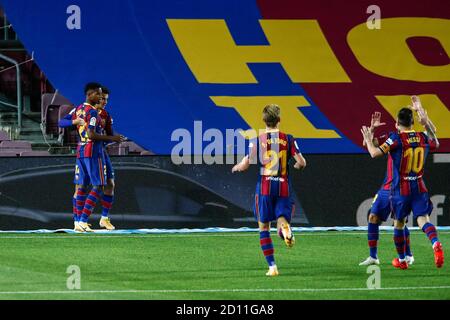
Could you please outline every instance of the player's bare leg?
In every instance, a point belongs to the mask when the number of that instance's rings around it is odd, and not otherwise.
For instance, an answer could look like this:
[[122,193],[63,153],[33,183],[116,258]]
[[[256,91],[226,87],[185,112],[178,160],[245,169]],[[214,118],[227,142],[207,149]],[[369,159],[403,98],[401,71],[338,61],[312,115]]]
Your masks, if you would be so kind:
[[273,244],[270,235],[270,222],[266,223],[258,222],[260,233],[260,245],[267,262],[269,266],[269,271],[265,274],[268,276],[278,276],[278,271],[277,267],[275,263],[274,254]]
[[104,188],[104,190],[102,198],[102,216],[99,223],[100,227],[105,228],[108,230],[113,230],[115,229],[114,225],[111,224],[109,216],[109,211],[111,208],[114,195],[115,184],[114,179],[107,179],[107,184]]
[[368,227],[368,242],[370,250],[370,254],[368,258],[360,263],[359,265],[362,266],[374,265],[378,265],[381,263],[380,262],[377,256],[377,248],[378,240],[379,236],[378,227],[381,222],[379,218],[376,214],[370,213],[368,219],[369,224]]
[[292,232],[290,225],[286,218],[282,216],[280,216],[277,220],[277,227],[278,233],[283,240],[285,241],[286,245],[286,246],[290,248],[294,246],[295,242],[295,238],[293,233]]
[[405,225],[405,221],[404,219],[402,220],[394,220],[394,242],[397,250],[398,256],[398,258],[394,258],[392,262],[392,265],[396,268],[403,269],[407,269],[408,265],[406,260],[405,251],[406,241],[404,229]]
[[436,229],[434,225],[430,222],[429,215],[425,215],[423,216],[418,216],[417,221],[418,225],[427,236],[431,242],[433,248],[435,261],[435,265],[440,269],[444,263],[444,255],[442,245],[439,241]]

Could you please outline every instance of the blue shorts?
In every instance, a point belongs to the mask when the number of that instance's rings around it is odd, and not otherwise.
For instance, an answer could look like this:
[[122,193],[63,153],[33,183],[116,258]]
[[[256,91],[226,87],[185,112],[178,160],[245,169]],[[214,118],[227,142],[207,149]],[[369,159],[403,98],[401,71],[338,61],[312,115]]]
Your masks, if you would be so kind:
[[74,183],[78,185],[82,185],[86,186],[90,185],[97,186],[103,186],[107,184],[105,177],[107,172],[105,161],[103,156],[99,157],[89,158],[77,158],[76,162]]
[[414,193],[408,196],[395,195],[391,197],[391,203],[396,220],[401,220],[409,216],[410,212],[413,211],[413,217],[415,218],[426,215],[430,215],[433,209],[433,205],[430,199],[429,194],[425,192],[426,193]]
[[375,196],[373,200],[370,212],[371,213],[375,215],[382,221],[386,221],[390,215],[391,213],[390,191],[391,190],[386,190],[380,189]]
[[106,177],[108,180],[111,179],[115,179],[114,168],[113,170],[112,164],[110,158],[107,153],[104,154],[106,169]]
[[255,194],[254,213],[255,217],[258,222],[266,223],[277,220],[282,215],[289,223],[291,220],[294,207],[293,202],[290,197],[283,197],[263,195],[258,194]]

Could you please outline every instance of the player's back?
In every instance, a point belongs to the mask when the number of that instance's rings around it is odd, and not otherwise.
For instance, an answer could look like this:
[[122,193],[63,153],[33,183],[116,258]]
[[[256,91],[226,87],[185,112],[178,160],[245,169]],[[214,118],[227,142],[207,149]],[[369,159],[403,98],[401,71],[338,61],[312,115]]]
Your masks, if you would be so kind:
[[392,159],[392,166],[393,182],[391,188],[394,194],[399,194],[405,196],[418,193],[423,193],[427,191],[423,178],[424,174],[424,167],[427,155],[430,149],[434,145],[430,141],[427,135],[423,132],[417,132],[412,130],[396,133],[391,135],[387,142],[391,144],[389,152]]
[[297,153],[299,153],[297,146],[293,137],[278,130],[267,130],[257,138],[257,148],[254,148],[259,166],[259,176],[258,187],[259,185],[261,195],[268,195],[282,197],[289,197],[290,193],[289,168],[288,165],[291,158]]

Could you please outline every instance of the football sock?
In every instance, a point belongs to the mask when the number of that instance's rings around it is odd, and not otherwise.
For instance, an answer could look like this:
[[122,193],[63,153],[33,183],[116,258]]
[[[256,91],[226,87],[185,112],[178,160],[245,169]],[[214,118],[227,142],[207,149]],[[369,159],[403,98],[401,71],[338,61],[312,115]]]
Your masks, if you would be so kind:
[[403,229],[396,229],[395,227],[394,232],[394,241],[398,255],[400,260],[404,260],[405,258],[405,234]]
[[370,257],[377,259],[377,244],[379,237],[379,226],[378,224],[370,223],[369,221],[368,228],[368,242],[370,254]]
[[104,194],[101,201],[102,205],[102,217],[108,217],[110,209],[111,209],[114,198],[114,195],[108,195]]
[[410,234],[409,230],[406,225],[404,229],[405,234],[405,238],[406,244],[405,249],[405,253],[407,256],[411,256],[413,255],[410,248]]
[[435,242],[439,241],[438,238],[436,229],[434,225],[428,222],[422,228],[423,232],[427,235],[433,246]]
[[101,189],[97,187],[93,187],[86,200],[85,203],[82,213],[80,221],[84,223],[86,223],[87,222],[89,217],[92,213],[95,207],[98,200],[101,196]]
[[270,236],[270,232],[268,231],[260,231],[260,242],[261,248],[268,264],[270,266],[276,265],[275,264],[274,253],[274,249],[271,237]]
[[87,198],[86,190],[83,188],[78,188],[76,196],[76,201],[77,217],[77,221],[80,221],[81,215],[85,204],[86,196]]
[[72,199],[73,209],[73,215],[74,221],[78,222],[78,213],[77,204],[76,206],[77,200],[75,195]]

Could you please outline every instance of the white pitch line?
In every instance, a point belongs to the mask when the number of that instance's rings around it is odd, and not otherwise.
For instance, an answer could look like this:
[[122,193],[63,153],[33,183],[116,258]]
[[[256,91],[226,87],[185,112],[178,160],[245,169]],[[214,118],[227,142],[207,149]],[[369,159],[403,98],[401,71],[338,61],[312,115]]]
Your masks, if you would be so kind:
[[[115,238],[161,238],[182,237],[196,237],[200,238],[205,237],[254,237],[258,235],[256,231],[243,234],[230,233],[214,234],[162,234],[152,234],[118,235],[92,234],[87,235],[85,234],[75,234],[56,236],[48,236],[45,234],[41,234],[22,236],[2,236],[0,233],[0,240],[5,239],[65,239],[88,238],[94,239]],[[367,232],[336,231],[332,233],[298,232],[294,232],[294,234],[300,237],[307,236],[332,236],[367,235]],[[382,231],[379,235],[392,235],[392,232],[388,231]],[[439,234],[450,234],[448,231],[440,231]],[[411,234],[420,234],[423,232],[418,232],[412,231]]]
[[198,293],[229,293],[274,292],[322,292],[345,291],[367,291],[372,292],[381,291],[404,290],[425,290],[446,289],[450,289],[450,286],[427,286],[423,287],[389,287],[376,289],[360,288],[297,288],[253,289],[182,289],[166,290],[162,289],[148,290],[77,290],[55,291],[0,291],[0,295],[23,294],[23,295],[30,294],[83,294],[122,293]]

